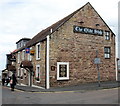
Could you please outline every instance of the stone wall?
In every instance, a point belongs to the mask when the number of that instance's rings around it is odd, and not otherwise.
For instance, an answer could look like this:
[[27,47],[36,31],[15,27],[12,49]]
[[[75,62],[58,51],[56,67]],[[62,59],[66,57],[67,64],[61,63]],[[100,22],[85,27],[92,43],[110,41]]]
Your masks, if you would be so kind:
[[[81,83],[92,82],[96,82],[97,80],[97,71],[96,66],[94,63],[94,59],[96,56],[96,50],[98,50],[98,56],[101,60],[102,63],[99,66],[100,73],[101,77],[101,81],[114,80],[115,80],[115,38],[112,34],[110,30],[96,12],[90,5],[86,5],[85,7],[78,12],[61,27],[55,32],[51,35],[50,44],[50,67],[54,65],[55,69],[53,72],[51,69],[50,74],[50,86],[58,86],[75,85]],[[105,40],[104,37],[106,35],[102,36],[88,34],[76,33],[73,32],[73,27],[74,25],[92,28],[97,29],[101,29],[105,31],[110,31],[110,40],[108,41]],[[69,62],[69,70],[70,76],[69,80],[65,81],[57,81],[57,62]],[[111,47],[111,58],[109,59],[105,59],[104,56],[104,47]],[[84,23],[80,23],[81,20]],[[99,24],[99,26],[96,26],[96,24]]]
[[[32,77],[32,84],[38,86],[45,87],[45,73],[46,67],[45,69],[46,62],[45,64],[46,55],[45,57],[46,53],[46,41],[42,41],[44,42],[40,42],[41,47],[40,52],[40,60],[36,60],[36,55],[36,51],[35,53],[33,56],[32,54],[32,60],[31,61],[33,65],[33,70],[31,70],[35,73],[34,74]],[[19,78],[18,77],[18,83],[21,84],[21,83],[27,85],[29,84],[29,73],[26,69],[26,73],[25,75],[23,71],[23,79]],[[20,51],[20,63],[19,62],[18,64],[18,58],[15,59],[17,59],[16,62],[16,70],[17,68],[16,76],[18,76],[18,68],[20,71],[19,73],[20,75],[19,77],[21,77],[21,70],[20,65],[20,64],[22,61],[22,51]],[[36,81],[35,77],[36,71],[36,65],[40,65],[40,79],[41,77],[40,82]],[[36,50],[36,46],[32,46],[32,50],[33,50],[37,51]],[[28,60],[28,56],[27,55],[29,54],[25,54],[25,60]],[[18,57],[18,53],[16,53],[16,57]]]
[[[105,23],[91,6],[90,4],[84,6],[84,8],[82,8],[73,16],[53,33],[50,36],[50,87],[54,87],[70,85],[74,85],[82,83],[95,82],[98,80],[97,77],[97,71],[95,63],[94,65],[94,60],[96,56],[96,49],[98,52],[98,56],[101,60],[101,64],[99,64],[99,69],[101,77],[101,81],[115,80],[115,74],[116,76],[115,69],[115,37],[112,33],[111,31]],[[40,74],[41,78],[40,82],[36,82],[35,77],[35,75],[33,76],[32,81],[33,84],[39,86],[45,87],[46,79],[46,41],[42,41],[41,43],[40,41],[41,47],[40,60],[36,60],[36,53],[32,56],[33,72],[37,73],[36,72],[36,65],[40,65]],[[101,36],[95,35],[90,34],[76,33],[72,30],[74,25],[79,26],[96,29],[100,29],[104,31],[110,31],[110,40],[105,40],[105,35]],[[57,80],[57,62],[69,62],[69,80]],[[104,47],[111,47],[111,58],[109,59],[105,59],[104,56]],[[22,79],[24,80],[19,80],[19,84],[20,83],[28,84],[28,72],[26,72],[26,76]],[[20,68],[20,64],[16,63],[16,69],[18,70],[19,66]],[[33,47],[32,45],[32,50],[36,50],[36,45],[34,45]],[[16,58],[17,56],[19,54],[16,54]],[[22,55],[22,52],[19,53]],[[19,59],[22,60],[22,59],[23,58]]]

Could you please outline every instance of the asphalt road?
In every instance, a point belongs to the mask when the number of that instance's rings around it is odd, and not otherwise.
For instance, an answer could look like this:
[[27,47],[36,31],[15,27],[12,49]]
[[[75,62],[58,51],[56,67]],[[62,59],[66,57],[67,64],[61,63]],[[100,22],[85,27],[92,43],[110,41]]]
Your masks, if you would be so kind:
[[75,92],[55,92],[57,93],[49,92],[47,93],[43,92],[45,93],[39,92],[32,92],[34,93],[19,91],[19,90],[12,92],[11,92],[9,88],[5,87],[2,87],[2,104],[118,104],[118,88],[117,88],[102,90],[87,91],[81,92],[83,91]]

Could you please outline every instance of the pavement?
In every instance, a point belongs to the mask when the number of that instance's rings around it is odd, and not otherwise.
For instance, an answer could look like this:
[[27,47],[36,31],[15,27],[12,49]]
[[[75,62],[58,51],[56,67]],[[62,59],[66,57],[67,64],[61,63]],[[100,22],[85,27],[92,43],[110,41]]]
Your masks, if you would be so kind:
[[108,81],[106,82],[101,82],[100,84],[100,88],[99,85],[96,81],[96,83],[91,83],[76,85],[72,86],[60,87],[55,87],[57,88],[50,87],[50,89],[46,89],[34,87],[20,85],[16,85],[15,88],[15,89],[27,92],[72,92],[83,91],[81,92],[91,90],[96,90],[107,89],[116,88],[120,87],[120,83],[119,83],[116,81]]

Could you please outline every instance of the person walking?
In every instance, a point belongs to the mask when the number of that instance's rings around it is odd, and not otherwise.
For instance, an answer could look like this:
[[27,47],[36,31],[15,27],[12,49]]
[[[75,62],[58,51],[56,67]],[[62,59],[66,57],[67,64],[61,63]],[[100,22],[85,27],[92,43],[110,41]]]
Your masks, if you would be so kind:
[[5,77],[3,77],[2,80],[2,86],[4,86],[5,82]]
[[13,74],[10,81],[11,89],[11,91],[14,91],[15,86],[17,82],[17,79],[14,73]]

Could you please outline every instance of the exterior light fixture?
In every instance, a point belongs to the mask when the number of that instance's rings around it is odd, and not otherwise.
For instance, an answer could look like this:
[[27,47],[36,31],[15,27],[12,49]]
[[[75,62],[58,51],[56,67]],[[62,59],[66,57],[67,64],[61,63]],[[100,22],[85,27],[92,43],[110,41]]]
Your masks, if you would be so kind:
[[81,21],[77,23],[83,24],[85,22]]
[[96,24],[96,26],[100,26],[100,24]]

